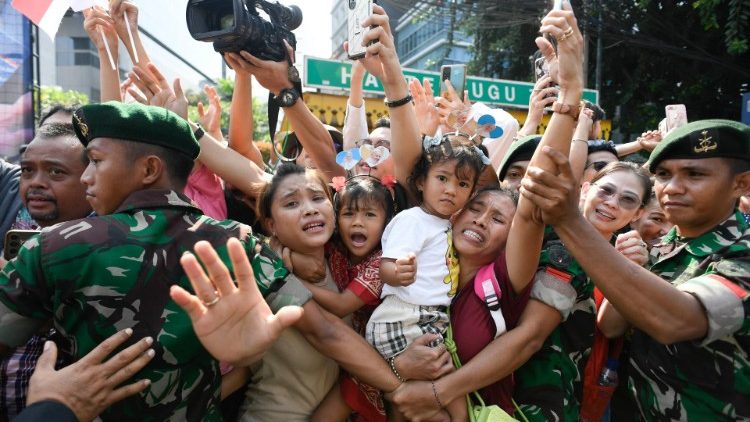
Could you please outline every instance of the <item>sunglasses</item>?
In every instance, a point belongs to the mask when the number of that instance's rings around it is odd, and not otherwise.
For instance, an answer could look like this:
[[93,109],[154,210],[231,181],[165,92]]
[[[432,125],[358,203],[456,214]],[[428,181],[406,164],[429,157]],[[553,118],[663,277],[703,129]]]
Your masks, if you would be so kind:
[[383,139],[371,139],[367,138],[369,139],[364,139],[356,141],[355,144],[356,147],[360,147],[363,145],[372,145],[374,149],[382,146],[390,151],[390,145],[391,145],[390,141]]
[[598,161],[590,163],[586,167],[586,169],[594,167],[592,168],[597,172],[601,171],[601,170],[609,164],[609,162],[603,161]]
[[597,197],[603,200],[608,200],[616,196],[618,197],[618,203],[620,207],[627,210],[631,210],[639,208],[642,204],[642,200],[635,195],[627,193],[618,193],[616,189],[613,185],[606,184],[604,185],[600,185],[596,183],[591,184],[597,188]]

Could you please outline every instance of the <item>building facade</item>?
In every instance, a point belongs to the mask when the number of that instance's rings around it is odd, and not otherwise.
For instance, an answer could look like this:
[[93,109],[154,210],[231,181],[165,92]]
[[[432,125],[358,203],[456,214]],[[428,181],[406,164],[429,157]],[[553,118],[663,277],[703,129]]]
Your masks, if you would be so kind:
[[[332,58],[340,60],[347,59],[343,46],[344,42],[348,39],[348,32],[347,25],[349,0],[333,0],[332,9],[332,30],[331,34],[332,49]],[[409,8],[408,4],[415,2],[412,0],[378,0],[377,3],[383,7],[390,18],[391,22],[395,22],[404,14],[404,10]]]

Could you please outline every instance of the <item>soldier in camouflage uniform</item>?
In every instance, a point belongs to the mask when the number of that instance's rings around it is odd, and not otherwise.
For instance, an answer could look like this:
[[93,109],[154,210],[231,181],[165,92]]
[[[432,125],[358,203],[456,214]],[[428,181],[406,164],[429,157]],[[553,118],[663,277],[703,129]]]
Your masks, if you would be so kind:
[[522,366],[515,372],[516,388],[514,397],[526,417],[531,421],[578,420],[582,389],[582,378],[593,341],[593,330],[596,320],[596,314],[592,284],[580,266],[570,255],[552,229],[548,226],[545,230],[545,235],[539,263],[541,269],[537,274],[530,297],[560,311],[561,322],[547,338],[541,348]]
[[596,236],[596,232],[577,212],[575,186],[566,157],[554,152],[547,153],[557,163],[560,176],[542,172],[530,176],[542,187],[528,196],[541,208],[543,219],[552,225],[569,250],[614,307],[635,329],[631,351],[628,385],[638,404],[642,419],[652,421],[689,420],[750,420],[750,246],[750,228],[736,208],[739,199],[750,187],[750,126],[726,120],[705,120],[691,123],[671,132],[652,153],[647,165],[656,177],[655,191],[667,218],[676,225],[653,251],[652,273],[628,261]]
[[[206,350],[195,335],[188,315],[168,297],[172,284],[189,289],[190,284],[178,260],[200,240],[207,240],[217,251],[223,261],[229,263],[226,244],[230,237],[240,238],[251,260],[256,283],[274,311],[284,305],[305,305],[305,321],[300,330],[312,335],[329,356],[338,357],[335,353],[378,356],[375,352],[351,330],[339,330],[312,308],[311,295],[293,275],[289,274],[278,257],[250,233],[250,228],[233,221],[217,221],[205,216],[180,193],[200,149],[189,123],[168,110],[136,104],[107,103],[83,107],[73,116],[77,134],[87,148],[90,164],[82,177],[92,206],[99,216],[60,224],[31,239],[0,275],[0,344],[7,346],[22,344],[40,324],[51,319],[61,336],[60,351],[71,360],[79,359],[116,331],[132,326],[131,343],[149,335],[154,339],[155,357],[137,377],[151,380],[149,389],[112,406],[101,415],[104,420],[221,420],[219,408],[221,380],[218,363]],[[386,374],[379,379],[393,378],[392,383],[373,381],[377,386],[395,388],[396,381],[381,360],[363,369]],[[343,342],[364,348],[353,352],[341,346]]]

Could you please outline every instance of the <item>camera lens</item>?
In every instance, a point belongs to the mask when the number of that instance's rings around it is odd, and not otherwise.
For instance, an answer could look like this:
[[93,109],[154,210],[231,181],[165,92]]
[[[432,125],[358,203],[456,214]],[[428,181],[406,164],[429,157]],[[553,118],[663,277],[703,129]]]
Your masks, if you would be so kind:
[[234,15],[232,14],[227,14],[229,15],[225,15],[220,18],[220,29],[224,30],[227,29],[233,28],[235,24],[234,21]]

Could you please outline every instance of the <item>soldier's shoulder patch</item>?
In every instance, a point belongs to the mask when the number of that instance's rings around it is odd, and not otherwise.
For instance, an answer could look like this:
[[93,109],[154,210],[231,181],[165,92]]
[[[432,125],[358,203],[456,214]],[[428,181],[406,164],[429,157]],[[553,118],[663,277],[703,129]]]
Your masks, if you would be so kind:
[[747,288],[750,288],[750,259],[724,259],[716,263],[714,267],[716,273],[741,285],[743,285]]

